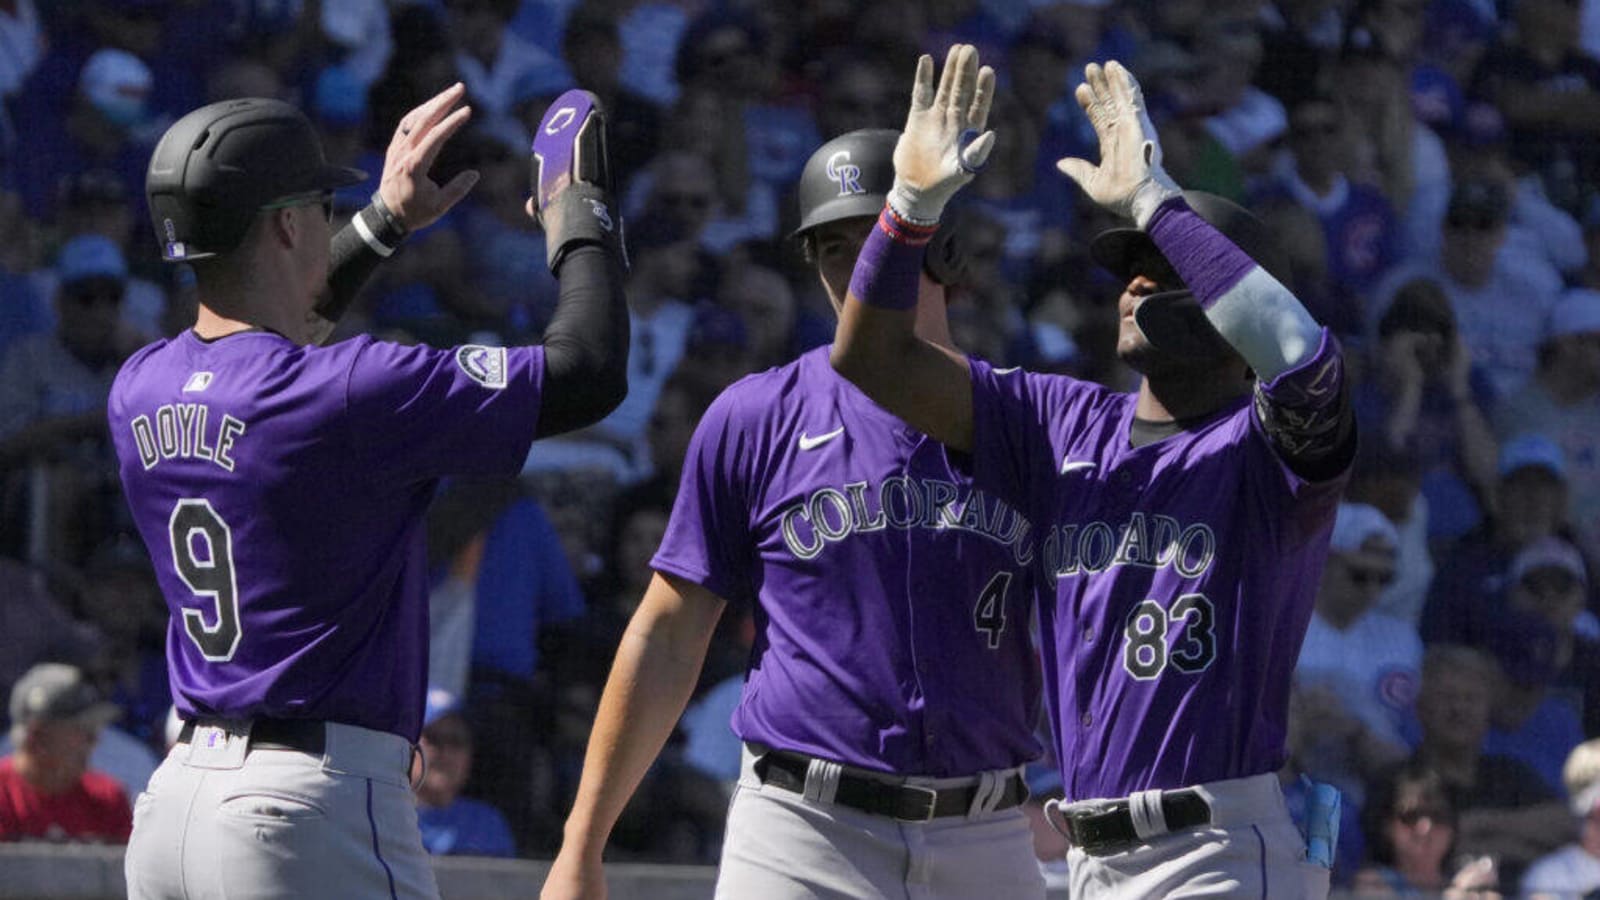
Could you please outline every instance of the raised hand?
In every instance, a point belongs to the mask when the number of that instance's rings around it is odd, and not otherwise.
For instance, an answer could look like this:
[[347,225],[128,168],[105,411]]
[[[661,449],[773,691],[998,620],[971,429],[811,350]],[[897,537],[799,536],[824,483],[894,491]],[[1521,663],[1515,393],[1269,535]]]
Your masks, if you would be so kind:
[[547,261],[552,272],[556,272],[569,249],[584,244],[598,244],[613,248],[625,265],[626,261],[622,222],[613,208],[612,178],[607,148],[606,115],[597,96],[586,90],[572,89],[559,96],[545,112],[535,133],[531,149],[531,195],[524,208],[546,231]]
[[1099,140],[1101,161],[1098,167],[1080,158],[1062,158],[1056,168],[1076,182],[1092,200],[1107,209],[1132,219],[1142,229],[1159,205],[1181,191],[1161,166],[1161,151],[1157,135],[1147,112],[1140,87],[1132,74],[1118,62],[1110,61],[1104,67],[1091,63],[1085,68],[1085,81],[1076,89],[1075,98],[1088,116]]
[[917,224],[936,224],[947,201],[974,176],[986,161],[994,145],[995,133],[985,129],[994,93],[995,74],[989,66],[980,67],[975,47],[959,44],[951,47],[936,89],[932,56],[924,55],[919,59],[907,121],[893,154],[896,178],[888,200],[896,213]]
[[463,171],[442,186],[432,181],[429,172],[445,142],[467,122],[471,114],[470,106],[457,106],[465,94],[464,85],[458,82],[406,113],[401,119],[387,149],[378,192],[384,204],[407,230],[414,231],[434,222],[464,197],[480,177],[476,170]]
[[598,858],[578,860],[575,854],[560,853],[553,862],[541,891],[539,900],[607,900],[608,889],[602,865]]

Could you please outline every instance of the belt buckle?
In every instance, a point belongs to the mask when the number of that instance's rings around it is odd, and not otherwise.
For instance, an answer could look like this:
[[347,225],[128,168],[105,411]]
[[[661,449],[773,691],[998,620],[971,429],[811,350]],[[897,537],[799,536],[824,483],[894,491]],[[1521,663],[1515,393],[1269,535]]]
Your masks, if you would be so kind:
[[1061,816],[1069,842],[1090,856],[1100,857],[1120,852],[1135,845],[1125,840],[1109,839],[1098,834],[1085,834],[1086,830],[1109,817],[1115,816],[1125,808],[1116,800],[1109,800],[1090,806],[1084,806],[1077,809],[1063,809]]
[[897,786],[900,790],[914,792],[926,798],[925,812],[918,816],[912,817],[902,816],[897,813],[894,817],[897,821],[926,823],[931,821],[935,818],[936,804],[938,793],[935,789],[921,785],[907,784],[902,784]]

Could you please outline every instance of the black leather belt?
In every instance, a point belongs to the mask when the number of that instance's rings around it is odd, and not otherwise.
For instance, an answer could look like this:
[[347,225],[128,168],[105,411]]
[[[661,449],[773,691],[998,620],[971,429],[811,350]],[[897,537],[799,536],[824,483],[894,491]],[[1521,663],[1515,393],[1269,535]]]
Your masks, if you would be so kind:
[[[321,755],[325,752],[326,728],[322,720],[306,720],[262,718],[253,720],[250,730],[249,749],[271,749],[296,751],[314,755]],[[189,743],[192,739],[197,724],[237,728],[240,723],[212,719],[186,720],[178,736],[178,743]]]
[[[977,785],[937,789],[918,785],[890,783],[843,771],[839,779],[833,803],[869,813],[906,821],[926,822],[936,818],[967,815],[978,790]],[[762,783],[797,793],[804,793],[806,777],[812,757],[786,751],[769,751],[754,763],[755,774]],[[1021,775],[1014,774],[1005,780],[995,811],[1017,807],[1028,798],[1028,792]]]
[[[1116,853],[1147,842],[1136,831],[1127,799],[1118,799],[1093,807],[1074,809],[1070,806],[1061,808],[1061,819],[1067,836],[1073,845],[1091,855],[1100,856]],[[1180,789],[1162,792],[1161,805],[1168,833],[1211,824],[1211,810],[1208,802],[1194,789]]]

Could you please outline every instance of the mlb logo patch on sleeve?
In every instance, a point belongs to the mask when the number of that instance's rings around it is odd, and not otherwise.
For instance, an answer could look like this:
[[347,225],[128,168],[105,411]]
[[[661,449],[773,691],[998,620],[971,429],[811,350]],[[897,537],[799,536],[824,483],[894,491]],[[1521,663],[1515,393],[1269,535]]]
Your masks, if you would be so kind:
[[457,349],[455,356],[456,363],[467,376],[484,387],[492,389],[504,389],[507,385],[507,362],[505,348],[476,345],[463,345]]

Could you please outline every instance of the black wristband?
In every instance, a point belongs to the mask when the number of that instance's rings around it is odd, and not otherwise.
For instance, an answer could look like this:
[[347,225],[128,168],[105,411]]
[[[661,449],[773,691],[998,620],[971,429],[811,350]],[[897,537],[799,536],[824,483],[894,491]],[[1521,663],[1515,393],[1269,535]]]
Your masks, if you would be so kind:
[[351,223],[364,242],[382,257],[388,257],[397,249],[408,235],[409,231],[385,204],[379,193],[375,192],[369,205],[356,213]]
[[591,244],[606,247],[625,268],[627,263],[622,221],[609,207],[605,191],[591,184],[577,182],[565,187],[542,213],[541,221],[544,227],[547,246],[547,262],[553,274],[559,274],[560,265],[568,252],[577,247]]

